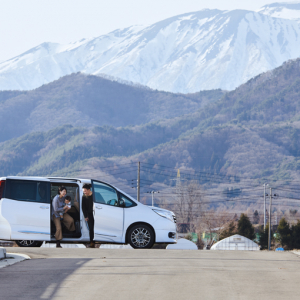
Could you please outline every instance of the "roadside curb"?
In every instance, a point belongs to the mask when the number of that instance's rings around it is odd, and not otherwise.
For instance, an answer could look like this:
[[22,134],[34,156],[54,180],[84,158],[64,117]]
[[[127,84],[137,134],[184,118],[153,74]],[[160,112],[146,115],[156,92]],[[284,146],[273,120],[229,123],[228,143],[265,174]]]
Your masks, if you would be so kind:
[[300,251],[293,251],[295,250],[291,251],[292,253],[298,255],[296,256],[300,256]]
[[2,247],[0,247],[0,259],[2,259],[6,257],[6,249]]
[[[22,254],[6,253],[6,255],[4,258],[0,259],[0,269],[14,264],[22,261],[31,259],[28,255]],[[6,249],[3,248],[5,251],[6,252]]]

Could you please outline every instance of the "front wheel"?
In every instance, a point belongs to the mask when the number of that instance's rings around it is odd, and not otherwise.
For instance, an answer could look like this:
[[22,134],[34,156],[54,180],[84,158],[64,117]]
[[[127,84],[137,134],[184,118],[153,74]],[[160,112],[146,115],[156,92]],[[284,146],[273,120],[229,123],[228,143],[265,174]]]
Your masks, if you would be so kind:
[[127,239],[131,246],[135,249],[147,249],[152,248],[153,245],[155,240],[154,233],[154,231],[148,226],[143,224],[139,224],[134,226],[129,230],[127,235]]
[[44,243],[41,241],[25,240],[18,240],[20,241],[15,241],[18,246],[21,247],[42,247],[40,246]]

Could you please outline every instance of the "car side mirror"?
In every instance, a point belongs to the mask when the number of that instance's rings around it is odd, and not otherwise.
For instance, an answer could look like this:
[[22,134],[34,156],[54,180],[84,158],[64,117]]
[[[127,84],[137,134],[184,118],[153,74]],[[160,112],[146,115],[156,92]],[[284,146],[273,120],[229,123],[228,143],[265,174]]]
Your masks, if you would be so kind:
[[125,201],[121,199],[119,202],[119,206],[124,208],[125,206]]

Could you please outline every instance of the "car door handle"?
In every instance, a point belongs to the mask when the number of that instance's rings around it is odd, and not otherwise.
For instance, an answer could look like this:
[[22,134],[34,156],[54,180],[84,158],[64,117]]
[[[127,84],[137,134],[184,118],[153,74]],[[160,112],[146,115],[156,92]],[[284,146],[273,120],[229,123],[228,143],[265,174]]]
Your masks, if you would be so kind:
[[41,209],[49,209],[49,207],[47,206],[40,206]]
[[97,209],[102,209],[102,207],[100,206],[96,206]]

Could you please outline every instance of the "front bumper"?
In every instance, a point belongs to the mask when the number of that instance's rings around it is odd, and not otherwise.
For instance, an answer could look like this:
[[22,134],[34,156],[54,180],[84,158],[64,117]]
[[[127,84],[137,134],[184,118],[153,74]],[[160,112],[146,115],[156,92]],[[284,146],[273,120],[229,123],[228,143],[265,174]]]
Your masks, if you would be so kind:
[[155,225],[156,241],[154,242],[159,243],[175,243],[177,242],[176,238],[177,232],[176,227],[176,223],[173,222],[165,218],[161,217],[156,221],[154,225]]

